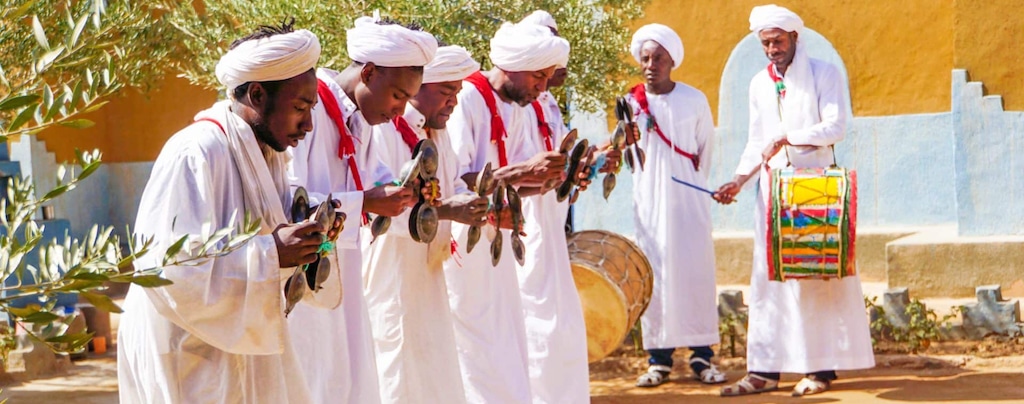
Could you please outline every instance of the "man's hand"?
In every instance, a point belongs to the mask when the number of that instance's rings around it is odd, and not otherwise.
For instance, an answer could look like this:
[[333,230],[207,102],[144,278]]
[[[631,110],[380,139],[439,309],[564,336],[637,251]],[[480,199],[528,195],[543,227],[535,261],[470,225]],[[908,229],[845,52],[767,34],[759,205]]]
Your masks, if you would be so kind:
[[[501,210],[499,218],[500,218],[500,229],[512,229],[512,209],[507,207]],[[487,220],[490,224],[494,225],[495,219],[494,212],[492,211],[487,213]]]
[[791,145],[784,136],[783,138],[770,143],[764,150],[762,153],[762,161],[766,163],[774,156],[785,146]]
[[439,218],[470,225],[481,225],[485,223],[488,205],[489,203],[487,198],[478,196],[474,194],[458,194],[443,200],[438,210]]
[[622,158],[622,151],[618,149],[613,149],[610,144],[609,144],[602,147],[602,151],[600,153],[604,155],[605,159],[604,166],[598,171],[601,173],[607,173],[616,172],[621,164]]
[[378,186],[364,192],[363,210],[372,213],[384,216],[393,217],[399,215],[407,208],[415,205],[418,200],[418,197],[412,187],[404,187],[387,184]]
[[279,225],[272,233],[278,250],[280,268],[288,268],[310,263],[316,260],[319,247],[322,241],[323,227],[315,221],[307,221],[297,224]]
[[[344,220],[345,218],[343,214],[339,212],[335,212],[335,219],[330,230],[328,230],[327,235],[329,240],[336,240],[339,234],[344,228]],[[341,209],[341,202],[336,199],[331,199],[331,205],[334,210]]]
[[738,181],[734,180],[722,185],[711,197],[721,204],[727,205],[735,202],[735,196],[741,191],[741,185]]
[[[442,206],[442,199],[443,195],[441,195],[439,181],[436,177],[424,183],[419,187],[420,194],[424,200],[429,201],[431,206],[438,207]],[[417,181],[415,185],[419,185],[419,181]]]
[[593,169],[592,164],[596,161],[597,157],[596,147],[591,146],[581,158],[578,165],[579,171],[575,174],[576,184],[579,192],[585,191],[591,182],[590,177]]

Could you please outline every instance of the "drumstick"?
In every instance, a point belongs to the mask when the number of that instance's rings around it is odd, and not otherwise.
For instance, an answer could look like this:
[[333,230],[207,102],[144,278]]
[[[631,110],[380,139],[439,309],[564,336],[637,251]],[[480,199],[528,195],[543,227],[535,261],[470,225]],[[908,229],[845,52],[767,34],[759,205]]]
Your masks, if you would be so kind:
[[672,180],[683,185],[685,185],[694,189],[707,193],[712,196],[714,196],[715,192],[684,181],[680,180],[673,176]]

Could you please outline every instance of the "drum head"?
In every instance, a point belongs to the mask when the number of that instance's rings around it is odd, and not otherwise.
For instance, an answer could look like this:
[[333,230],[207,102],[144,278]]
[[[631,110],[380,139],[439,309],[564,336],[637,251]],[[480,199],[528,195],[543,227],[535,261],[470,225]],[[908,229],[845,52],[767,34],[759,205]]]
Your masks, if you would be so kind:
[[586,265],[574,263],[572,267],[572,273],[584,313],[587,338],[588,360],[592,363],[605,357],[613,352],[623,342],[623,337],[628,330],[629,316],[626,303],[626,298],[618,287],[594,269]]

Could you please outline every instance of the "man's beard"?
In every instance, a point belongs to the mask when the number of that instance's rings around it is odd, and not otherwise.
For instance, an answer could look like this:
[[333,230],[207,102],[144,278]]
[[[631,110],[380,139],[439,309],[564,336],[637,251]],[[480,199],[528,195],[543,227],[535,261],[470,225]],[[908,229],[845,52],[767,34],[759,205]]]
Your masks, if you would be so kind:
[[505,93],[509,98],[512,101],[522,106],[526,106],[532,101],[526,92],[522,91],[510,82],[504,85],[503,88]]
[[256,121],[251,124],[255,136],[257,140],[265,144],[274,150],[280,152],[286,151],[286,146],[279,143],[274,137],[266,121],[266,117],[273,111],[273,107],[269,104],[267,104]]

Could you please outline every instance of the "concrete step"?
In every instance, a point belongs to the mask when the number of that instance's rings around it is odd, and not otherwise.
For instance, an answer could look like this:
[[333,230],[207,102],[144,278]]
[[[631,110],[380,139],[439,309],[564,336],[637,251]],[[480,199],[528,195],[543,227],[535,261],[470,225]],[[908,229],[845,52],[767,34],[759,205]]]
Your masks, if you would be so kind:
[[890,287],[908,287],[912,296],[919,298],[958,299],[962,298],[971,299],[975,297],[975,287],[983,285],[1001,285],[1003,296],[1010,298],[1024,298],[1024,236],[994,236],[972,237],[958,235],[955,226],[931,229],[894,240],[886,244],[887,276]]

